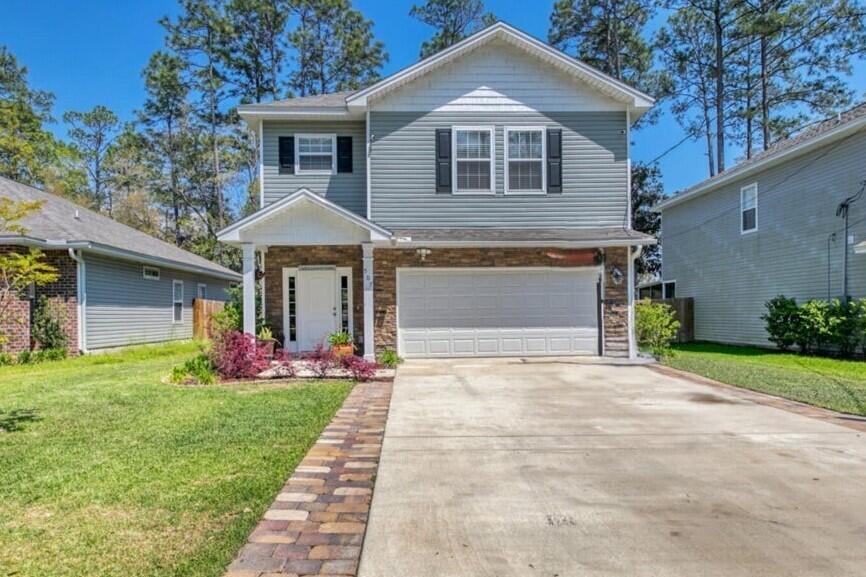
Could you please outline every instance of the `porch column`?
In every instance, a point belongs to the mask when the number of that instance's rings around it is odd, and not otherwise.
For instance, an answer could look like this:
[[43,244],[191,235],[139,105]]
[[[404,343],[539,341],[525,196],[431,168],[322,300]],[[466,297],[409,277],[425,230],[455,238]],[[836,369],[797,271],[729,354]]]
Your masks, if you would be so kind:
[[251,243],[243,243],[242,248],[243,257],[242,264],[243,290],[243,332],[249,334],[255,335],[256,320],[255,316],[256,308],[255,304],[256,296],[256,285],[255,278],[256,262],[255,245]]
[[363,303],[364,319],[364,358],[371,361],[375,360],[374,323],[374,275],[373,246],[370,242],[362,244],[363,256],[363,281],[364,299]]

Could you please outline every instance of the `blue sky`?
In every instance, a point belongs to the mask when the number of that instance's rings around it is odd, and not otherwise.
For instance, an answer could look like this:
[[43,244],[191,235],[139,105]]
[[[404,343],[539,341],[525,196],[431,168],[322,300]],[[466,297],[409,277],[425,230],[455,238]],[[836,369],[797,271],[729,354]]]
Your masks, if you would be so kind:
[[[162,47],[163,31],[156,21],[163,15],[177,13],[176,0],[89,0],[85,2],[70,0],[2,0],[2,25],[0,29],[0,43],[8,46],[24,65],[29,68],[31,84],[56,94],[55,116],[59,118],[66,110],[87,110],[98,104],[106,105],[125,119],[130,119],[143,100],[143,88],[140,73],[151,53]],[[407,15],[414,0],[354,0],[355,6],[376,23],[376,36],[384,42],[391,57],[383,72],[388,74],[417,60],[420,42],[430,36],[430,29]],[[672,192],[706,178],[706,160],[700,142],[688,142],[667,155],[660,163],[666,191]],[[552,1],[502,0],[486,0],[486,6],[500,18],[542,39],[546,38]],[[637,160],[651,160],[681,140],[684,134],[670,114],[663,114],[658,124],[633,133],[633,157]],[[852,82],[859,95],[866,91],[866,65],[858,61]],[[738,150],[728,151],[728,159],[738,157]],[[62,135],[63,127],[57,125],[54,130]]]

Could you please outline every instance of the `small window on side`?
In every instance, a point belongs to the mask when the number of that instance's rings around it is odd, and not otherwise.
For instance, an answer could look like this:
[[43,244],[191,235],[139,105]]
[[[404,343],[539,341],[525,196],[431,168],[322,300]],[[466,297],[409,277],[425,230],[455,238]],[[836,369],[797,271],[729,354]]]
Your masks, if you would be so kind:
[[160,269],[155,267],[144,266],[142,270],[143,278],[149,280],[160,280]]
[[172,284],[173,298],[173,323],[183,323],[183,302],[184,284],[182,280],[174,280]]
[[757,215],[758,205],[758,195],[757,184],[754,183],[742,188],[740,192],[741,216],[741,233],[743,234],[756,231],[758,227]]
[[676,281],[668,281],[663,284],[663,299],[672,299],[676,298]]
[[207,299],[207,285],[203,283],[199,283],[197,286],[197,298],[202,299]]

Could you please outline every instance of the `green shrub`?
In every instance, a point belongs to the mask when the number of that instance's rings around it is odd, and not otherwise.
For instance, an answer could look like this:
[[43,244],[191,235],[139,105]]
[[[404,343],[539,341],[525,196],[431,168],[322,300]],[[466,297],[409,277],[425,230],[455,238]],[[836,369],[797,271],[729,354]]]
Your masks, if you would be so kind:
[[769,335],[769,340],[777,345],[780,350],[787,351],[798,342],[799,326],[800,319],[799,312],[795,299],[780,295],[765,303],[768,312],[760,317],[766,324],[766,329]]
[[331,346],[340,346],[352,344],[353,340],[351,335],[345,331],[338,331],[331,333],[328,337],[328,341]]
[[389,368],[395,368],[404,361],[393,349],[387,348],[382,350],[377,357],[378,364]]
[[34,360],[33,354],[28,350],[23,350],[18,354],[17,359],[17,364],[24,365],[31,364]]
[[642,300],[637,302],[635,306],[636,320],[636,334],[639,346],[650,350],[655,357],[662,357],[670,354],[670,345],[676,337],[681,323],[676,318],[675,313],[669,305],[661,303],[654,303],[649,300]]
[[12,365],[16,362],[14,358],[11,354],[4,352],[0,352],[0,366],[6,366]]
[[845,357],[851,356],[855,351],[860,341],[859,333],[861,322],[860,313],[862,309],[856,300],[846,303],[838,299],[834,299],[829,304],[827,312],[828,338],[829,343],[841,355]]
[[202,353],[173,368],[169,378],[171,382],[178,384],[188,384],[211,385],[216,383],[217,379],[216,373],[213,364],[210,359],[206,354]]
[[47,361],[55,361],[65,359],[67,356],[67,350],[64,348],[50,348],[48,349],[40,349],[33,354],[33,361],[37,363]]
[[825,348],[830,341],[831,333],[829,317],[829,302],[817,300],[810,300],[799,307],[797,338],[798,345],[803,354],[808,354]]
[[56,316],[49,299],[45,295],[41,295],[38,300],[34,311],[33,322],[31,330],[31,336],[39,345],[39,349],[66,349],[68,340],[60,320]]

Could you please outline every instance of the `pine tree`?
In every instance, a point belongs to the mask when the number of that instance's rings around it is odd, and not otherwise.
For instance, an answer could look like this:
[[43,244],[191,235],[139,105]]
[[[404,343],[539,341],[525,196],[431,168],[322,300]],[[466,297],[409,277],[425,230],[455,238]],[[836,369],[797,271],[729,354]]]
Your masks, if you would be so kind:
[[648,22],[656,12],[656,0],[557,0],[550,18],[549,41],[553,45],[613,77],[639,89],[652,93],[657,89],[656,82],[651,72],[653,63],[651,47],[644,34]]
[[337,91],[354,90],[374,82],[380,78],[381,67],[388,59],[382,42],[375,40],[373,33],[373,23],[352,7],[348,0],[297,0],[296,11],[299,26],[289,34],[289,43],[295,54],[296,67],[289,80],[289,89],[299,96],[322,94]]
[[[635,163],[632,168],[631,185],[632,219],[632,229],[657,237],[661,227],[661,217],[659,213],[653,211],[652,207],[665,198],[660,169],[657,165],[649,165],[642,163]],[[661,269],[661,254],[659,245],[645,246],[637,262],[636,275],[657,275]]]
[[105,159],[110,146],[118,131],[120,122],[116,114],[104,106],[99,105],[86,112],[68,111],[63,116],[63,120],[69,125],[68,134],[81,157],[90,185],[91,204],[98,210],[105,208],[110,215],[113,207],[113,198],[110,188],[106,187],[107,176],[104,167]]
[[227,48],[222,54],[229,81],[233,84],[232,93],[242,103],[260,103],[266,100],[277,100],[280,95],[280,81],[286,55],[284,36],[290,8],[285,0],[230,0],[226,6],[226,19],[229,27]]
[[422,5],[413,5],[409,13],[410,16],[434,28],[435,32],[432,38],[422,43],[420,51],[421,58],[426,58],[456,43],[480,29],[495,22],[496,18],[491,12],[485,12],[483,0],[428,0]]

